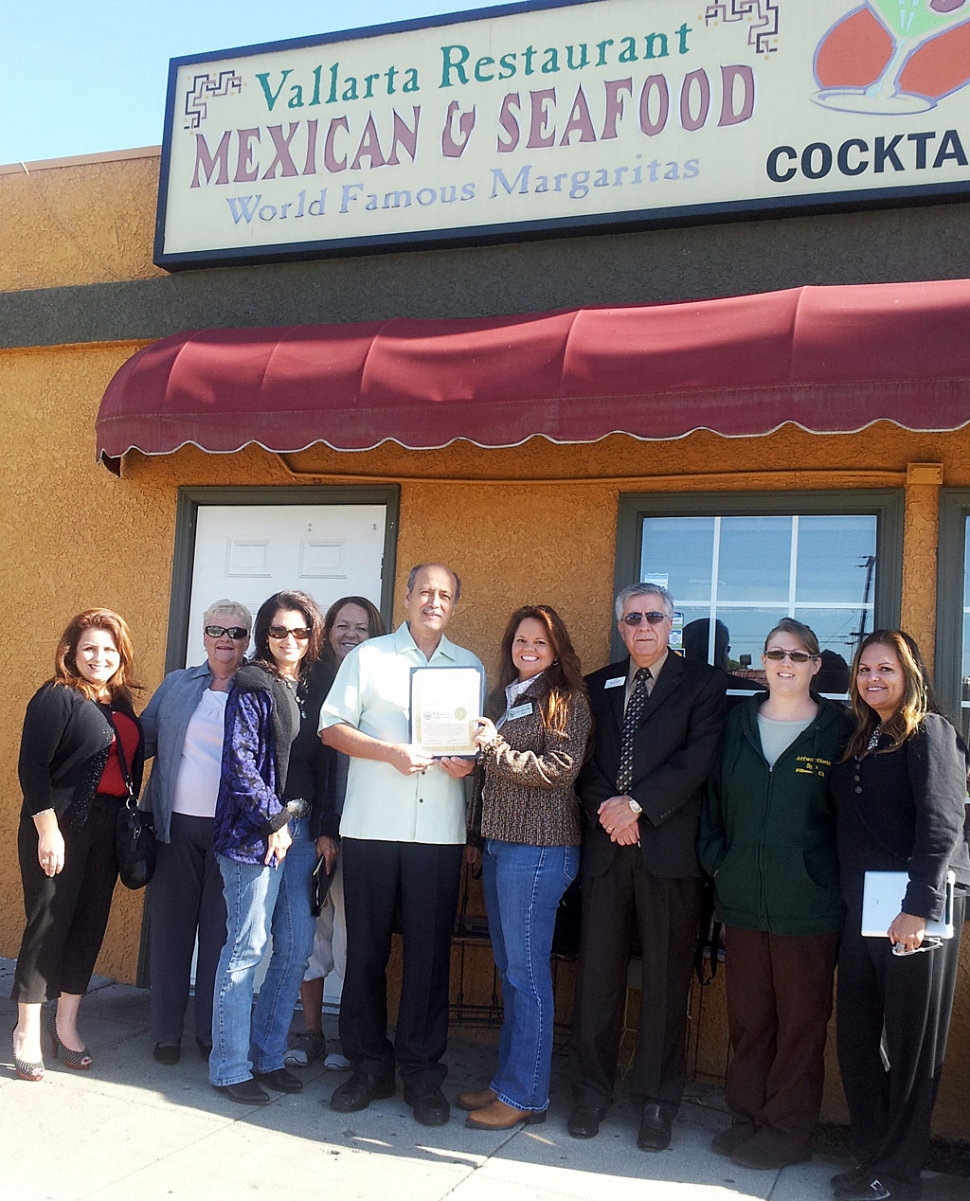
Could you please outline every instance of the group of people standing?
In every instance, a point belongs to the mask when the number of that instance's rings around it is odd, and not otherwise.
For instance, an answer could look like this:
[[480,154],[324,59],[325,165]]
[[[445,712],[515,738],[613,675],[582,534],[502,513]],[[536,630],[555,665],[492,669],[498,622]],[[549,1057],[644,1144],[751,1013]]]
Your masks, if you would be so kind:
[[[195,1035],[215,1088],[242,1105],[303,1087],[291,1068],[323,1055],[321,979],[335,963],[333,915],[319,927],[310,910],[310,876],[317,861],[339,871],[347,937],[339,1037],[352,1074],[332,1093],[331,1108],[350,1113],[395,1093],[397,1073],[417,1122],[440,1126],[451,1116],[444,1092],[451,941],[462,863],[481,859],[489,929],[505,1005],[496,1070],[486,1086],[457,1096],[469,1127],[494,1130],[543,1121],[548,1110],[554,1003],[549,961],[557,910],[566,887],[581,874],[582,926],[570,1056],[572,1137],[594,1138],[612,1102],[631,955],[641,959],[641,1002],[631,1083],[642,1104],[637,1143],[646,1152],[667,1148],[686,1079],[686,1006],[705,872],[727,928],[730,1127],[714,1138],[713,1149],[750,1168],[773,1168],[807,1158],[821,1103],[824,1047],[836,961],[839,967],[838,1051],[859,1162],[832,1181],[837,1201],[916,1198],[944,1051],[970,870],[965,833],[966,747],[936,706],[917,647],[900,631],[878,631],[861,642],[850,675],[851,712],[813,692],[821,651],[811,629],[786,617],[768,634],[762,659],[768,689],[727,712],[725,673],[670,651],[674,601],[661,586],[635,583],[616,597],[616,624],[628,655],[585,678],[563,621],[549,605],[526,605],[510,615],[501,644],[496,682],[477,727],[478,759],[431,756],[409,740],[410,670],[425,666],[481,667],[478,658],[445,637],[462,585],[450,567],[423,563],[408,574],[402,626],[384,636],[378,612],[364,597],[343,597],[324,616],[305,592],[277,592],[252,621],[244,606],[220,600],[204,614],[206,664],[167,675],[138,721],[131,704],[131,641],[123,620],[103,609],[74,618],[57,649],[55,675],[29,703],[19,761],[24,800],[18,843],[28,918],[14,983],[16,1074],[42,1080],[41,1004],[57,997],[48,1025],[53,1055],[82,1070],[93,1062],[77,1031],[77,1014],[105,929],[115,875],[113,823],[147,756],[156,760],[143,803],[153,811],[160,856],[150,892],[153,1052],[162,1064],[178,1062],[196,937]],[[861,934],[865,871],[908,872],[905,896],[884,938]],[[394,929],[403,930],[403,969],[394,1043],[387,1038],[386,971]],[[930,941],[925,926],[942,915],[949,871],[954,874],[953,939]],[[306,1028],[288,1049],[287,1036],[299,992]],[[272,955],[253,1010],[255,973],[272,935]]]

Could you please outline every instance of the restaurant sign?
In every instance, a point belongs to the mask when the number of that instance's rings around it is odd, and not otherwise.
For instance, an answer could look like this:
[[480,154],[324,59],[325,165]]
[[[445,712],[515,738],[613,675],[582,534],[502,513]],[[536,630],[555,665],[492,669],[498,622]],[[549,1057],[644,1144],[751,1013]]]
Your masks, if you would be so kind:
[[902,202],[970,193],[970,0],[568,0],[553,3],[536,2],[176,59],[171,62],[161,173],[155,262],[170,269],[212,262],[247,262],[429,244],[509,240],[543,233],[686,223],[754,212]]

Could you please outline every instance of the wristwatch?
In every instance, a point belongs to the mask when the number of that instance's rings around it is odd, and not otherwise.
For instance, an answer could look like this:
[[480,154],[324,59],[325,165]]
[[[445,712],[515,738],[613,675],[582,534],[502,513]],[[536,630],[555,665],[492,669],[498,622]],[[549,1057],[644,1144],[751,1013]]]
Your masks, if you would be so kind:
[[633,814],[638,816],[643,812],[642,808],[637,801],[631,797],[628,798],[630,810]]

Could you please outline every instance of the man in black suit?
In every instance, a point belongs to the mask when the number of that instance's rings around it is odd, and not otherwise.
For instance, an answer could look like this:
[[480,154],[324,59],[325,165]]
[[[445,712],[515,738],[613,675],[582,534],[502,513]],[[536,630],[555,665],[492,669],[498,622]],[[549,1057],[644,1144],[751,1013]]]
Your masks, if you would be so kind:
[[686,1078],[686,1022],[691,967],[703,885],[695,851],[702,793],[711,767],[724,715],[727,678],[721,670],[668,650],[674,603],[666,589],[645,582],[622,589],[616,600],[617,625],[630,656],[586,677],[596,728],[593,754],[576,785],[586,813],[582,861],[582,925],[571,1051],[571,1070],[575,1107],[568,1124],[571,1136],[593,1138],[612,1099],[630,960],[638,933],[642,966],[641,1003],[632,1083],[643,1104],[637,1145],[655,1152],[667,1147]]

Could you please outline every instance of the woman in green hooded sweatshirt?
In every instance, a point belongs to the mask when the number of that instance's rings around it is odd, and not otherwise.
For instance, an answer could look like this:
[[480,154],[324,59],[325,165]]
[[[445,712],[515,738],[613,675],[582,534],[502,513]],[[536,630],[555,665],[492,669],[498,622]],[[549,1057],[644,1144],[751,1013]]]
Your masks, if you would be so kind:
[[701,866],[714,879],[718,911],[726,927],[727,1003],[732,1054],[725,1093],[733,1124],[714,1138],[711,1149],[745,1167],[771,1169],[808,1159],[822,1098],[826,1028],[831,1011],[833,975],[843,914],[836,849],[834,812],[826,781],[848,738],[852,724],[843,706],[813,695],[810,687],[821,666],[819,643],[810,627],[786,617],[768,635],[762,657],[769,692],[746,701],[730,712],[702,814],[698,852]]

